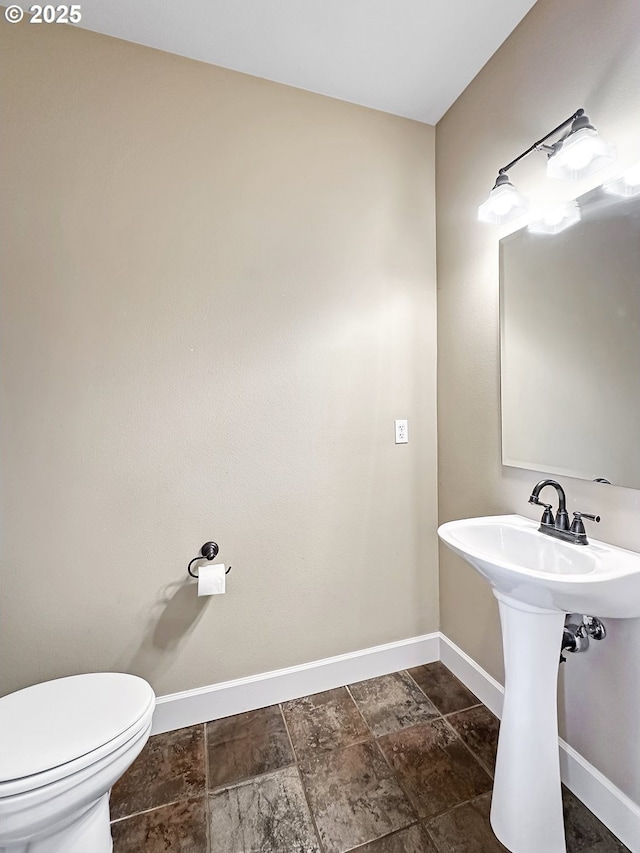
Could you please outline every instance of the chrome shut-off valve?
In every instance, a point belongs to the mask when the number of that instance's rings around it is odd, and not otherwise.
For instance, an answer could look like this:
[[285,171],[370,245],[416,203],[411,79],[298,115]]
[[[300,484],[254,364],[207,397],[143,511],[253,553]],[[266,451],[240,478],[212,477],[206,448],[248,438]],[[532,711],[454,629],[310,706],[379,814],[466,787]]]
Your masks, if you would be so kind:
[[563,652],[577,653],[584,652],[588,650],[590,639],[600,641],[606,637],[606,629],[603,622],[599,618],[588,615],[583,615],[580,622],[571,621],[575,615],[568,615],[566,619],[563,635],[560,659],[562,662],[566,662]]

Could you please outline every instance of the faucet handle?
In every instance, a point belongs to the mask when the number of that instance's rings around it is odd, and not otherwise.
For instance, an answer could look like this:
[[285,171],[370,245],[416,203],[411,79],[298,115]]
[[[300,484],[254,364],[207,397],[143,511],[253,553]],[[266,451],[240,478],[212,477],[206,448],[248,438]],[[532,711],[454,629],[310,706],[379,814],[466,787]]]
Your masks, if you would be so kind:
[[536,505],[545,507],[541,520],[541,525],[547,525],[554,526],[555,522],[551,504],[543,503],[536,497],[533,495],[529,498],[529,502]]
[[601,519],[600,515],[595,515],[578,512],[573,512],[573,521],[571,525],[570,532],[578,534],[584,534],[586,531],[582,519],[587,519],[598,523]]

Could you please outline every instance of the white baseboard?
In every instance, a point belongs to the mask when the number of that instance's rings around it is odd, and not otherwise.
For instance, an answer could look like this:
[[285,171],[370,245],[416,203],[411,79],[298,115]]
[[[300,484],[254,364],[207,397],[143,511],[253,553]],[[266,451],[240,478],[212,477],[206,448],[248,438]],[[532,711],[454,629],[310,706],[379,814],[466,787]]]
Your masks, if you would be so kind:
[[561,776],[564,783],[629,849],[633,853],[640,853],[640,807],[629,798],[606,777],[564,741],[560,738],[560,754]]
[[450,671],[472,691],[497,717],[501,719],[504,694],[504,687],[476,663],[472,658],[445,636],[441,633],[440,654],[440,659]]
[[153,719],[152,735],[260,708],[438,660],[440,647],[440,632],[429,634],[287,668],[164,696],[158,698]]
[[[640,808],[607,778],[563,740],[559,738],[561,777],[563,782],[629,849],[633,853],[640,853]],[[464,652],[445,636],[441,634],[440,654],[442,662],[497,716],[501,718],[504,688]]]

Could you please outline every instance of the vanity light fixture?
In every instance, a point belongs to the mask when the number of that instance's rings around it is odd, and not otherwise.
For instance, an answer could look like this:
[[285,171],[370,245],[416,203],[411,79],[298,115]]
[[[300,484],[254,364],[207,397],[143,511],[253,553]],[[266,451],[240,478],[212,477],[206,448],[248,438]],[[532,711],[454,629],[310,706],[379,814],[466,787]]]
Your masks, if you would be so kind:
[[632,197],[640,194],[640,164],[636,164],[622,174],[603,183],[603,189],[608,193],[623,197]]
[[580,221],[581,215],[579,205],[575,200],[554,208],[550,210],[540,219],[529,224],[528,231],[535,234],[557,234],[565,230]]
[[[548,155],[547,176],[576,181],[585,177],[613,161],[615,157],[615,147],[603,141],[581,108],[510,162],[499,170],[496,182],[488,198],[478,209],[478,217],[480,221],[496,224],[504,223],[522,215],[527,209],[527,201],[517,191],[510,181],[507,172],[520,161],[534,151],[542,151]],[[551,138],[567,130],[554,142],[547,144]]]

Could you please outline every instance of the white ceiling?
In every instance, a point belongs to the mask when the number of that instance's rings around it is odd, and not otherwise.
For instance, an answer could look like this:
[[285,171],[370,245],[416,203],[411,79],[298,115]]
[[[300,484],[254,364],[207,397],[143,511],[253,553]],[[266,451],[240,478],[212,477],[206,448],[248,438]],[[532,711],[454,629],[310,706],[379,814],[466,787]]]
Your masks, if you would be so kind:
[[119,38],[431,124],[437,122],[534,4],[536,0],[82,0],[82,27]]

